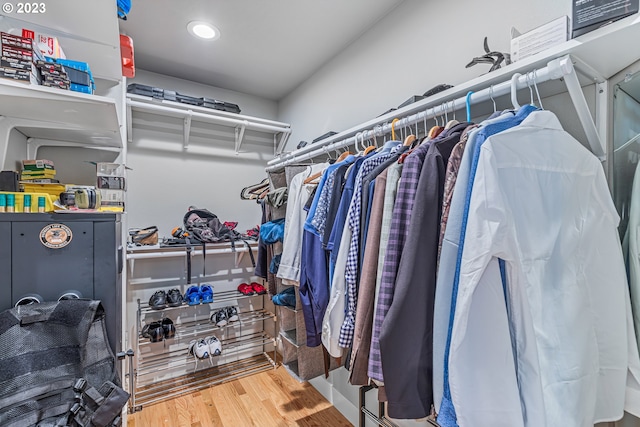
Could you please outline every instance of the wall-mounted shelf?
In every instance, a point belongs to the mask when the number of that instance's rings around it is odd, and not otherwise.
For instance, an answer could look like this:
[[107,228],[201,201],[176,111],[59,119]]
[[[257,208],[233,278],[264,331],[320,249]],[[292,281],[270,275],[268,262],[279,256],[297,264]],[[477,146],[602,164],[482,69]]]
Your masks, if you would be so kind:
[[21,83],[0,79],[0,162],[4,163],[11,130],[16,129],[27,137],[29,146],[28,156],[34,157],[40,145],[55,145],[78,146],[119,151],[122,147],[122,140],[115,99],[30,84]]
[[183,149],[188,150],[193,129],[203,124],[216,125],[227,129],[229,136],[234,139],[236,155],[240,153],[241,146],[248,136],[248,131],[263,134],[262,137],[268,136],[270,142],[272,137],[274,146],[284,147],[291,132],[290,124],[255,117],[220,111],[203,107],[190,105],[133,94],[127,94],[127,117],[128,129],[127,133],[129,142],[133,142],[133,130],[136,126],[137,119],[133,113],[144,113],[156,116],[175,118],[183,120],[182,126],[183,140]]

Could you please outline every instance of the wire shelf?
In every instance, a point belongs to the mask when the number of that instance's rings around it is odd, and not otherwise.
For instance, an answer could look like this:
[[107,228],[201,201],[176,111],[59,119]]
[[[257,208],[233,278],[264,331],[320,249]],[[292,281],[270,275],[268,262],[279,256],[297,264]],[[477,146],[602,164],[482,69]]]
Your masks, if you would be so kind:
[[277,366],[276,362],[265,352],[259,355],[215,367],[200,370],[167,380],[160,381],[146,386],[136,387],[136,404],[141,405],[149,405],[208,388],[212,386],[240,378],[271,369],[275,369]]
[[236,290],[232,290],[228,291],[214,292],[214,297],[212,302],[203,304],[189,305],[184,302],[175,307],[167,307],[159,310],[151,308],[147,302],[139,302],[139,310],[142,315],[152,313],[164,312],[176,310],[193,307],[198,307],[215,304],[229,302],[241,299],[257,297],[265,294],[261,294],[245,295]]

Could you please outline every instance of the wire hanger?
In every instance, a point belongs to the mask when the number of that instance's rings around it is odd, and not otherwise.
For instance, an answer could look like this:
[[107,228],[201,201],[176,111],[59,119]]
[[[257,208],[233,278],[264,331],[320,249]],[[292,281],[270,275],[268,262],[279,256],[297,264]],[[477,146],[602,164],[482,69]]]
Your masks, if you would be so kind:
[[496,103],[494,98],[493,95],[493,85],[491,85],[490,88],[490,98],[493,104],[493,112],[496,113],[497,111]]
[[451,128],[459,123],[455,116],[455,100],[452,100],[452,108],[451,106],[452,114],[452,120],[448,121],[446,125],[445,126],[445,130],[451,129]]
[[[364,155],[367,155],[378,148],[377,145],[370,145],[364,149]],[[362,136],[362,142],[364,148],[365,140],[365,134],[363,131]]]
[[536,68],[533,72],[533,82],[536,93],[538,98],[538,102],[540,107],[540,109],[544,110],[539,91],[537,85],[537,70]]

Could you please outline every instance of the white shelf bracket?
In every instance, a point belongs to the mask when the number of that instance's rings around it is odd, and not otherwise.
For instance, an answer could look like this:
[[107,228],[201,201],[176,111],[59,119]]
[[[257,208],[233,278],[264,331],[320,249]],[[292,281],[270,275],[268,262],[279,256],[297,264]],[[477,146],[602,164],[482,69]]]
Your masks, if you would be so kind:
[[559,75],[564,78],[567,89],[575,108],[580,122],[584,130],[592,152],[595,155],[602,161],[606,160],[606,150],[590,111],[570,55],[551,61],[548,65],[552,75]]
[[189,143],[190,134],[192,117],[192,110],[188,110],[188,115],[184,118],[183,135],[183,150],[187,150]]
[[244,123],[240,126],[235,127],[235,154],[239,156],[239,151],[243,140],[245,131],[247,126],[249,125],[249,121],[244,121]]
[[7,117],[3,116],[0,116],[0,167],[4,168],[9,142],[10,133],[14,125],[13,121]]
[[126,119],[127,129],[127,141],[130,143],[134,142],[133,141],[133,125],[132,112],[132,108],[128,103],[126,109],[127,113]]
[[[284,149],[289,137],[290,133],[286,132],[282,132],[280,136],[280,141],[278,145],[277,149],[274,155],[279,155]],[[274,133],[274,141],[276,137]]]

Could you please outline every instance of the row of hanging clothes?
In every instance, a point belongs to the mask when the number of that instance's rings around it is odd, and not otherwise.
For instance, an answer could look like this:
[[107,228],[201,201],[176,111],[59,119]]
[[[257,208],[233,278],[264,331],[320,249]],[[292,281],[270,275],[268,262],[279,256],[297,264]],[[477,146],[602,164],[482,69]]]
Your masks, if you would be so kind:
[[300,166],[287,182],[288,201],[284,218],[278,267],[273,274],[285,284],[299,287],[309,347],[323,345],[329,354],[345,363],[351,385],[376,384],[391,419],[434,419],[440,426],[581,427],[621,419],[625,410],[640,417],[640,364],[625,269],[617,227],[619,221],[599,159],[563,129],[555,114],[535,106],[531,104],[497,112],[480,123],[452,121],[430,129],[422,139],[411,134],[399,142],[394,136],[380,148],[373,145],[354,154],[345,153],[330,162]]

